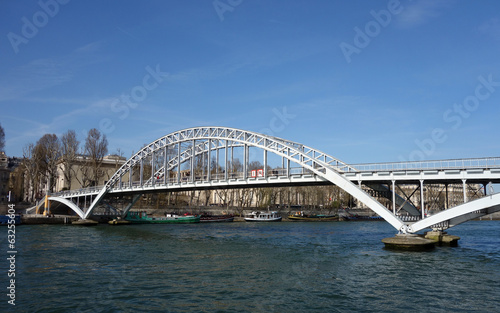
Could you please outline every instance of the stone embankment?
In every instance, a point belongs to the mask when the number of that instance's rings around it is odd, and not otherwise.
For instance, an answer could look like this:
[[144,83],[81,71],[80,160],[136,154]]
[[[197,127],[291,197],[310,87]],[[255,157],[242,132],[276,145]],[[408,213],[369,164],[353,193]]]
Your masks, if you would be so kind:
[[[234,222],[243,222],[243,216],[253,211],[265,211],[268,209],[256,208],[241,209],[234,207],[221,207],[217,206],[195,207],[180,206],[178,207],[154,208],[150,207],[145,207],[133,208],[134,211],[144,211],[149,215],[154,215],[161,216],[166,213],[175,212],[179,214],[189,213],[196,214],[207,213],[215,215],[227,214],[231,214],[235,215]],[[31,214],[32,215],[24,214],[22,217],[22,223],[27,224],[70,224],[75,220],[80,219],[76,216],[60,215],[56,215],[48,217],[47,216]],[[363,217],[369,217],[377,215],[369,209],[359,209],[350,209],[348,213]],[[287,217],[290,213],[294,213],[288,208],[284,209],[270,209],[273,211],[277,211],[283,217],[283,221],[290,221]],[[497,212],[480,218],[477,220],[500,220],[500,212]],[[323,212],[320,210],[305,210],[306,213],[311,214],[317,214],[321,213],[326,214],[330,214],[335,212]],[[8,208],[6,204],[0,204],[0,214],[6,214]],[[16,205],[16,212],[22,212],[30,205]],[[104,219],[98,221],[104,223],[110,219]]]
[[495,213],[485,216],[482,217],[478,220],[500,220],[500,212],[495,212]]
[[33,214],[31,215],[22,215],[21,218],[21,223],[24,224],[70,224],[74,221],[80,220],[78,216],[55,215],[53,216],[46,216],[39,214]]

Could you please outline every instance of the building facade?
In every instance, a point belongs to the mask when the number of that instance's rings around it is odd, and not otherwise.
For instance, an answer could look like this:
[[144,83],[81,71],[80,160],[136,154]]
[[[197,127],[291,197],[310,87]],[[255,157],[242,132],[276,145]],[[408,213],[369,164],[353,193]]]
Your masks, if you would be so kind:
[[8,197],[9,187],[8,189],[10,171],[8,167],[8,159],[5,153],[0,151],[0,203],[5,203],[8,201]]
[[18,192],[14,187],[13,183],[14,183],[15,174],[14,173],[19,171],[19,166],[21,163],[21,159],[16,157],[8,157],[4,152],[0,152],[0,204],[4,204],[8,202],[10,197],[11,202],[18,202],[22,193]]
[[[88,184],[87,161],[84,156],[78,156],[75,162],[71,167],[69,180],[65,177],[66,168],[64,163],[59,163],[57,170],[57,175],[54,192],[65,190],[82,188]],[[92,185],[97,186],[103,186],[119,168],[126,162],[126,158],[116,155],[106,155],[103,159],[98,169],[99,173],[97,182],[93,182]]]

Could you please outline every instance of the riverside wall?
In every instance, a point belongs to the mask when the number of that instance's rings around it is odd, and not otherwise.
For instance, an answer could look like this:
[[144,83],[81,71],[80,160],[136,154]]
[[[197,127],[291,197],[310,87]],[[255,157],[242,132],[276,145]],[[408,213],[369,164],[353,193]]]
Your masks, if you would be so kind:
[[[267,209],[257,208],[248,208],[242,209],[235,207],[223,207],[215,206],[199,207],[177,206],[158,208],[142,206],[143,207],[133,208],[134,211],[144,211],[149,215],[153,215],[160,216],[166,213],[174,212],[179,214],[190,213],[195,214],[208,213],[213,215],[232,214],[235,216],[234,221],[243,221],[244,215],[254,211],[267,211]],[[48,217],[41,215],[28,215],[24,214],[21,219],[23,224],[71,224],[72,221],[80,219],[78,216],[60,215],[56,215]],[[377,215],[369,209],[364,208],[362,209],[350,209],[349,213],[364,217],[369,217]],[[272,211],[277,211],[283,217],[283,221],[290,221],[287,217],[290,213],[297,211],[297,209],[283,208],[277,209],[269,209]],[[307,214],[335,214],[338,210],[304,209]],[[483,217],[476,220],[500,220],[500,211]],[[7,204],[0,204],[0,214],[6,214],[8,209]],[[29,206],[16,205],[16,211],[20,212]],[[102,223],[108,221],[100,218]]]

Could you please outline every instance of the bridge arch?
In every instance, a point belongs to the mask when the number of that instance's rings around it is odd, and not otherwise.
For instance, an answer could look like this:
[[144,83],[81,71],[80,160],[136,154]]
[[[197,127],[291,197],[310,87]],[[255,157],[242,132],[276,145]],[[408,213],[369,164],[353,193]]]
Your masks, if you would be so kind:
[[[177,165],[179,169],[182,163],[190,159],[193,164],[198,151],[208,152],[208,157],[210,161],[210,153],[223,145],[226,150],[234,144],[245,146],[245,158],[249,147],[256,147],[275,154],[297,164],[315,174],[331,182],[356,198],[382,217],[400,232],[406,233],[409,227],[393,214],[388,209],[342,175],[342,173],[356,171],[355,169],[343,162],[320,151],[296,142],[241,129],[221,127],[196,127],[177,131],[162,137],[145,146],[122,165],[101,190],[85,213],[84,218],[88,217],[103,198],[110,191],[117,185],[121,185],[123,177],[127,174],[132,175],[133,168],[137,165],[142,165],[142,161],[155,156],[156,152],[164,153],[165,158],[163,168],[167,166],[166,156],[168,147],[177,149]],[[192,145],[181,154],[181,144],[189,141]],[[204,141],[202,145],[195,145],[198,140]],[[153,167],[152,172],[156,172]]]
[[85,217],[85,213],[76,205],[74,203],[67,199],[55,196],[51,196],[47,199],[50,201],[54,201],[59,202],[67,206],[73,211],[81,218],[83,219]]

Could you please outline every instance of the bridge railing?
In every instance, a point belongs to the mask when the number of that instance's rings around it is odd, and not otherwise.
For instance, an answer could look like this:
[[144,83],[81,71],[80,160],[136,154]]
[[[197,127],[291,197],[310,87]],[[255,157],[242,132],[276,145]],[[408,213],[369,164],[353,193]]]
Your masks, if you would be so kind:
[[93,186],[95,187],[90,187],[77,189],[71,190],[62,191],[50,194],[52,196],[57,196],[66,197],[77,196],[85,194],[97,193],[105,186]]
[[422,219],[421,216],[402,215],[398,215],[398,216],[402,221],[407,222],[416,222]]
[[[179,182],[176,177],[168,178],[166,181],[161,177],[155,179],[146,181],[141,185],[140,181],[124,182],[120,184],[115,184],[112,189],[114,190],[125,189],[136,189],[146,187],[171,185],[175,185]],[[276,168],[274,169],[269,169],[267,173],[267,177],[286,177],[289,171],[285,168]],[[313,175],[313,172],[307,169],[296,167],[298,168],[290,168],[290,176],[300,176]],[[239,180],[244,179],[244,172],[232,172],[227,174],[227,180]],[[209,180],[217,180],[221,181],[226,179],[226,174],[224,173],[212,173]],[[208,181],[209,179],[208,175],[204,174],[197,174],[194,178],[194,182],[201,182]],[[180,184],[189,184],[192,180],[191,176],[184,176],[179,179]],[[263,176],[253,171],[248,171],[247,178],[263,178]],[[84,190],[88,192],[94,190],[97,192],[103,187],[95,187],[95,189],[88,188]],[[72,191],[75,196],[85,193],[78,190]],[[67,191],[64,195],[68,195]]]
[[[459,169],[463,170],[470,169],[483,169],[500,168],[500,156],[493,158],[457,159],[446,160],[406,162],[378,163],[356,164],[351,166],[360,172],[387,171],[428,170],[436,170]],[[301,167],[293,167],[289,169],[285,168],[280,168],[268,169],[267,173],[267,177],[300,176],[314,174],[311,170]],[[91,194],[97,194],[105,186],[95,186],[92,187],[63,191],[51,194],[52,196],[69,197],[76,197]],[[157,186],[165,185],[165,180],[161,177],[154,180],[149,180],[141,185],[139,181],[133,181],[132,185],[128,182],[123,182],[114,186],[113,189],[131,188],[134,189],[156,185]],[[244,172],[232,172],[227,174],[229,180],[237,179],[244,179]],[[226,173],[213,173],[209,176],[211,180],[224,180],[226,177]],[[208,175],[205,173],[195,175],[194,182],[208,181]],[[247,172],[247,178],[260,178],[262,174],[257,174],[251,170]],[[180,183],[188,183],[193,180],[190,176],[185,176],[180,179]],[[173,177],[166,180],[166,185],[177,184],[177,178]]]
[[441,160],[431,161],[398,162],[384,163],[351,164],[351,166],[361,172],[372,171],[376,171],[421,170],[436,170],[459,169],[463,170],[470,169],[483,169],[500,168],[500,157],[494,157],[490,158],[480,158],[458,159]]

